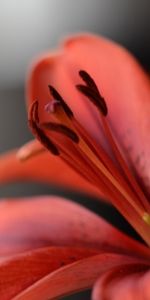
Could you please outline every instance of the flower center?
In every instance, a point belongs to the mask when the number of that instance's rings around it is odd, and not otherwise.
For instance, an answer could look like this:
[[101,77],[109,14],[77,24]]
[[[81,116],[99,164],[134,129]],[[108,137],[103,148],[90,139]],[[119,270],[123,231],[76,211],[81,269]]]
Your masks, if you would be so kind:
[[85,84],[79,84],[75,87],[78,89],[80,97],[83,95],[94,105],[96,110],[98,110],[101,123],[101,128],[105,134],[105,138],[113,154],[113,159],[107,154],[103,146],[98,144],[95,140],[75,117],[73,112],[55,88],[49,85],[50,96],[53,98],[43,109],[48,113],[48,121],[44,122],[40,121],[38,109],[38,101],[33,102],[29,115],[29,124],[34,134],[41,143],[54,155],[58,155],[68,164],[83,176],[87,180],[101,190],[103,194],[107,197],[140,234],[146,242],[150,245],[150,206],[147,198],[131,172],[122,150],[120,148],[107,119],[108,109],[105,100],[101,95],[97,86],[93,79],[86,71],[80,70],[79,75],[84,83]]

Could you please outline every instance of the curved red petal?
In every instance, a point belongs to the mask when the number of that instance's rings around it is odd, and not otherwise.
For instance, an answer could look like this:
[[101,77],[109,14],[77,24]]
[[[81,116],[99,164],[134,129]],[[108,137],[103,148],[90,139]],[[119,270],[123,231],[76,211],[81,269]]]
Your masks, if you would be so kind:
[[128,265],[123,265],[113,269],[107,272],[99,279],[95,285],[93,292],[92,299],[95,300],[99,300],[99,299],[103,300],[107,299],[112,300],[120,300],[118,299],[127,300],[134,300],[135,298],[138,300],[145,300],[150,298],[150,287],[149,283],[150,275],[149,268],[145,266],[145,267],[140,264],[130,264]]
[[[67,165],[58,157],[54,156],[47,151],[35,156],[30,158],[30,159],[25,161],[21,161],[18,157],[18,150],[14,150],[0,156],[0,184],[2,184],[19,181],[34,181],[46,183],[59,185],[63,187],[66,187],[96,196],[96,197],[100,197],[102,195],[98,189],[88,182],[81,176],[75,172],[72,168]],[[36,140],[35,143],[39,143]]]
[[150,258],[150,252],[148,248],[126,236],[120,232],[101,218],[97,216],[83,207],[70,201],[56,197],[34,197],[36,198],[18,200],[0,201],[0,255],[8,255],[15,253],[47,246],[70,246],[94,248],[100,251],[105,251],[128,254],[134,256],[146,258]]
[[44,248],[28,252],[25,252],[24,254],[8,257],[10,258],[4,258],[0,260],[0,300],[9,300],[31,286],[36,282],[52,272],[68,264],[70,264],[76,261],[95,254],[95,252],[91,250],[85,249],[58,247],[53,247],[49,248]]
[[47,276],[40,280],[22,293],[20,293],[16,298],[15,296],[14,300],[25,300],[30,299],[34,300],[53,299],[57,299],[64,296],[74,293],[81,290],[91,288],[97,278],[105,272],[109,270],[114,267],[124,263],[125,264],[133,262],[137,260],[135,260],[125,256],[110,254],[104,253],[106,254],[102,254],[83,259],[56,271]]

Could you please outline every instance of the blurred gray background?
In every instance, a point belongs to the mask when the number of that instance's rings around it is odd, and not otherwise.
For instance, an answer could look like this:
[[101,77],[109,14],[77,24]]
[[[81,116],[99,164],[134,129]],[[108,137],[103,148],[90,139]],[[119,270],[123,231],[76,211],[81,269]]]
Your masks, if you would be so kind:
[[[24,96],[24,86],[27,67],[35,56],[40,53],[56,46],[59,40],[65,36],[73,32],[84,31],[89,31],[107,36],[119,42],[128,48],[141,62],[146,68],[150,68],[150,36],[149,32],[150,2],[147,0],[84,0],[28,0],[24,1],[18,0],[0,0],[0,152],[2,152],[18,146],[32,138],[27,127]],[[1,187],[0,196],[17,196],[22,195],[55,193],[68,195],[67,191],[58,190],[56,187],[50,187],[42,185],[24,183]],[[133,234],[130,229],[126,224],[114,210],[110,209],[109,214],[105,206],[100,205],[88,198],[73,193],[69,196],[80,202],[94,210],[98,211],[109,219],[112,223],[119,222],[121,228],[128,231]],[[89,299],[89,294],[84,293],[81,297],[82,299]],[[80,299],[79,295],[66,299]]]

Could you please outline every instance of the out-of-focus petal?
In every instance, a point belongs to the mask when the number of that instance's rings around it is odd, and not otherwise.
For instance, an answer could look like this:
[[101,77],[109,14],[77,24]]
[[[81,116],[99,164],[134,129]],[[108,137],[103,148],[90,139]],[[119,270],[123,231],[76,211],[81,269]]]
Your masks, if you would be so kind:
[[97,123],[98,116],[92,106],[89,104],[87,99],[81,99],[81,95],[75,90],[75,84],[80,82],[78,71],[82,69],[86,70],[93,78],[96,82],[103,96],[105,97],[109,113],[109,120],[115,133],[126,152],[126,156],[129,156],[129,160],[134,166],[140,178],[142,179],[146,189],[149,189],[150,183],[150,165],[149,161],[150,151],[150,144],[148,139],[150,127],[150,102],[149,98],[150,92],[150,82],[149,78],[130,54],[125,50],[113,42],[106,40],[106,39],[86,34],[88,35],[78,35],[67,40],[64,47],[59,52],[54,55],[48,54],[40,58],[33,68],[28,81],[27,92],[28,104],[34,100],[39,99],[40,115],[41,119],[47,117],[44,111],[44,105],[49,101],[50,97],[48,88],[48,84],[54,85],[62,95],[82,124],[97,141],[104,140]]
[[27,288],[31,286],[36,282],[47,275],[64,266],[72,263],[83,258],[88,257],[95,254],[95,252],[91,250],[85,249],[58,247],[53,247],[49,248],[44,248],[37,250],[26,252],[24,254],[8,257],[10,258],[2,258],[0,261],[0,300],[9,300],[23,291]]
[[0,255],[8,255],[15,253],[46,246],[68,246],[85,247],[105,251],[128,254],[133,256],[149,258],[150,254],[149,248],[131,239],[120,232],[101,218],[97,216],[83,207],[70,201],[56,197],[37,197],[29,199],[19,200],[0,201]]
[[90,35],[83,35],[79,36],[73,37],[66,41],[64,53],[64,58],[66,65],[70,70],[70,71],[75,73],[79,68],[87,70],[95,80],[99,88],[107,103],[109,115],[108,116],[112,127],[124,148],[136,170],[140,178],[142,178],[146,188],[150,190],[150,145],[149,141],[150,121],[150,79],[132,56],[122,47],[113,42],[103,38]]
[[124,256],[111,254],[102,254],[90,257],[76,262],[54,272],[40,280],[36,283],[14,298],[14,300],[25,300],[30,299],[34,300],[53,299],[57,299],[60,297],[68,295],[81,290],[91,288],[97,278],[105,272],[116,266],[122,265],[123,261],[127,264],[136,261],[135,259]]
[[95,300],[99,300],[99,299],[103,300],[107,299],[112,300],[136,300],[134,299],[141,300],[146,300],[150,299],[150,287],[149,283],[150,277],[150,273],[147,266],[144,271],[144,269],[141,264],[134,265],[130,264],[128,265],[123,265],[116,268],[116,267],[111,270],[107,272],[99,279],[95,285],[93,292],[92,299]]
[[[20,161],[18,157],[18,150],[13,151],[9,152],[0,156],[0,184],[3,184],[18,181],[36,181],[44,183],[60,185],[62,188],[66,187],[93,195],[99,198],[101,194],[98,189],[88,182],[81,176],[75,172],[72,168],[67,165],[58,157],[54,156],[47,151],[33,157],[28,160],[24,161]],[[34,144],[38,143],[36,140]]]
[[17,158],[21,161],[25,161],[29,159],[30,158],[45,152],[46,150],[44,146],[37,140],[32,140],[28,142],[21,147],[19,149],[16,155],[17,155]]

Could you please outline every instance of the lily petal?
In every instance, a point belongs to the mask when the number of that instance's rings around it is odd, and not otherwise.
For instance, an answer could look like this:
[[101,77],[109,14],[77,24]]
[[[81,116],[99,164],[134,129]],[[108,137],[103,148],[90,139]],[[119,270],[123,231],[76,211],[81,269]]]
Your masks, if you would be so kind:
[[150,285],[149,287],[150,272],[148,271],[148,267],[146,267],[145,272],[141,264],[134,265],[130,264],[131,265],[124,265],[117,267],[116,267],[111,270],[107,272],[99,279],[95,285],[93,292],[92,298],[93,300],[97,300],[101,299],[102,300],[106,299],[113,300],[120,300],[118,299],[127,300],[134,300],[135,298],[138,300],[145,300],[150,298]]
[[54,272],[40,280],[36,283],[14,298],[12,300],[25,300],[30,299],[34,300],[53,299],[57,299],[60,297],[68,295],[76,292],[81,290],[91,288],[95,280],[101,275],[108,270],[116,266],[119,266],[124,260],[126,263],[133,263],[137,261],[135,259],[120,255],[109,254],[105,253],[87,258],[76,262]]
[[34,249],[42,247],[51,246],[85,247],[102,251],[106,251],[126,254],[139,257],[144,257],[149,259],[150,255],[149,248],[131,239],[116,229],[101,218],[79,205],[67,200],[56,197],[37,197],[23,200],[0,201],[0,255],[2,256]]
[[[59,185],[63,187],[66,187],[93,195],[99,197],[102,195],[98,189],[88,182],[81,176],[75,172],[72,168],[65,164],[59,157],[55,157],[46,150],[46,151],[29,158],[29,160],[23,161],[23,150],[25,153],[25,149],[21,148],[22,153],[18,150],[14,150],[0,156],[0,184],[3,184],[18,181],[28,181],[28,180],[46,183]],[[41,146],[38,141],[34,140],[33,142],[26,147],[26,151],[30,151],[37,150],[39,146],[41,150]],[[18,154],[21,156],[22,155],[22,159],[19,159]],[[32,145],[32,150],[30,149]]]
[[3,300],[9,300],[16,296],[42,278],[60,268],[68,264],[70,264],[76,261],[95,254],[95,252],[87,249],[70,248],[60,247],[51,247],[49,248],[45,248],[37,250],[26,252],[24,254],[8,257],[10,258],[4,258],[0,260],[0,298]]
[[148,139],[150,127],[150,102],[149,98],[150,92],[150,82],[149,78],[130,54],[120,46],[106,39],[91,35],[86,34],[73,37],[67,40],[64,47],[54,55],[48,54],[44,56],[34,65],[28,82],[27,91],[27,98],[30,103],[36,99],[40,101],[40,118],[46,118],[43,107],[49,101],[50,97],[47,85],[52,84],[58,89],[77,117],[82,124],[92,135],[99,142],[105,141],[97,123],[97,116],[95,110],[90,105],[86,99],[82,99],[75,89],[75,84],[79,83],[78,71],[83,69],[88,71],[96,82],[103,96],[105,97],[108,108],[108,117],[115,134],[126,153],[126,157],[130,165],[135,171],[147,190],[150,190],[150,164],[149,160],[150,152],[150,144]]
[[77,73],[77,68],[86,69],[92,76],[95,80],[100,90],[106,101],[108,109],[108,117],[111,125],[114,131],[125,151],[127,157],[132,168],[134,168],[140,179],[142,179],[146,189],[150,191],[150,144],[148,139],[150,127],[150,78],[139,65],[137,62],[124,48],[109,40],[92,35],[83,35],[74,37],[66,41],[64,51],[64,59],[71,72],[76,65],[76,70],[72,71]]

